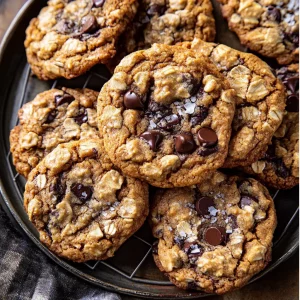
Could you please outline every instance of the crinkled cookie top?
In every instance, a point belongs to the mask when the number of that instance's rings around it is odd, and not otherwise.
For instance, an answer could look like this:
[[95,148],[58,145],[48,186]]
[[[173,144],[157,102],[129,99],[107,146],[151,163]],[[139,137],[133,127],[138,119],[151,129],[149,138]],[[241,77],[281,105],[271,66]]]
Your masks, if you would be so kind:
[[226,156],[231,129],[231,123],[235,106],[234,91],[230,88],[226,79],[219,73],[214,65],[193,51],[173,46],[155,44],[152,48],[136,52],[124,58],[112,77],[104,86],[99,96],[97,109],[99,129],[104,138],[105,147],[112,161],[127,174],[143,179],[156,186],[162,187],[185,186],[200,182],[211,172],[222,166]]

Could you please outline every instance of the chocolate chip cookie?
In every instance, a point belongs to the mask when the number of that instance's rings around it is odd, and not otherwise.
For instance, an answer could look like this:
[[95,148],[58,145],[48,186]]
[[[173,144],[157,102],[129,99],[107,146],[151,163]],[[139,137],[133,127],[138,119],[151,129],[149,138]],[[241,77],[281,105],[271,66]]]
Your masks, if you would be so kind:
[[206,41],[213,41],[215,37],[215,23],[212,11],[213,9],[210,0],[185,0],[181,1],[173,0],[140,0],[138,11],[135,18],[120,38],[117,50],[117,54],[108,65],[109,69],[113,70],[124,56],[137,50],[149,48],[155,43],[173,45],[179,42],[191,41],[196,37]]
[[235,0],[218,0],[222,5],[222,12],[224,17],[228,20],[229,28],[237,34],[241,42],[252,50],[257,52],[264,56],[274,58],[281,64],[287,64],[298,61],[299,49],[299,1],[295,0],[279,1],[272,0],[268,1],[256,0],[243,1]]
[[273,135],[282,122],[284,111],[286,97],[283,84],[276,78],[267,64],[254,55],[238,51],[222,44],[206,43],[196,38],[192,43],[184,44],[187,46],[207,57],[209,57],[217,67],[227,78],[231,86],[237,92],[237,97],[236,110],[232,126],[232,134],[229,146],[228,156],[223,167],[232,168],[238,166],[243,166],[251,164],[263,156],[267,149]]
[[234,92],[225,78],[221,75],[213,64],[195,52],[181,47],[155,44],[152,48],[135,52],[125,57],[115,71],[114,75],[104,86],[99,95],[97,108],[99,129],[104,138],[105,149],[113,162],[126,174],[143,179],[155,186],[161,187],[186,186],[194,184],[204,180],[210,173],[223,165],[227,152],[235,106]]
[[265,184],[271,187],[279,189],[289,189],[299,184],[299,64],[290,65],[290,66],[282,67],[276,71],[278,77],[282,79],[287,89],[288,94],[287,99],[286,113],[284,117],[281,125],[275,133],[271,143],[263,158],[242,169],[246,172],[253,175]]
[[77,262],[83,262],[89,260],[101,260],[113,256],[115,252],[133,233],[137,231],[144,222],[148,213],[148,188],[146,184],[138,180],[123,175],[112,167],[110,160],[105,154],[102,141],[98,139],[91,139],[71,142],[59,145],[43,159],[30,174],[25,188],[24,203],[27,214],[39,232],[41,241],[54,253],[64,258]]
[[158,239],[153,248],[154,259],[159,269],[177,286],[184,289],[193,289],[213,293],[222,294],[245,285],[254,275],[264,269],[271,259],[271,252],[273,233],[276,226],[276,215],[273,201],[267,189],[254,179],[240,179],[236,177],[229,177],[217,172],[212,175],[207,181],[197,186],[164,190],[159,190],[155,196],[155,200],[150,212],[150,219],[154,236]]
[[38,17],[33,19],[27,29],[26,34],[25,46],[28,61],[31,66],[33,72],[41,79],[45,80],[59,77],[72,78],[81,75],[98,63],[105,63],[115,55],[116,42],[128,24],[134,18],[137,8],[137,0],[52,0],[48,2],[48,6],[42,9]]
[[19,111],[20,125],[13,128],[10,134],[10,144],[13,161],[17,171],[22,175],[27,177],[29,173],[40,161],[44,156],[55,148],[58,144],[74,140],[85,138],[95,138],[99,137],[96,119],[96,104],[98,92],[89,89],[77,90],[63,88],[62,90],[54,89],[38,94],[34,100],[24,105]]

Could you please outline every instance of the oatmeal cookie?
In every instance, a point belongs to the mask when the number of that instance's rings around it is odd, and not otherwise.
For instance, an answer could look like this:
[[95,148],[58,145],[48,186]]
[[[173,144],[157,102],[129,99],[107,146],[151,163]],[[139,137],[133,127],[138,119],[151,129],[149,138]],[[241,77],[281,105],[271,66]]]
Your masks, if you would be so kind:
[[196,37],[206,41],[214,41],[216,32],[215,27],[215,21],[212,13],[213,9],[210,0],[184,0],[180,1],[174,0],[140,0],[138,11],[135,18],[120,38],[117,49],[117,54],[108,65],[111,72],[124,56],[137,50],[149,48],[155,43],[173,45],[179,42],[191,41]]
[[229,28],[237,34],[241,42],[252,50],[257,52],[264,56],[274,58],[281,64],[287,64],[298,61],[299,57],[299,0],[293,0],[282,1],[274,0],[267,1],[261,0],[251,0],[247,1],[235,0],[218,0],[222,5],[222,12],[224,17],[228,20]]
[[77,0],[73,1],[63,0],[50,0],[47,7],[43,8],[38,17],[33,19],[26,31],[25,47],[28,61],[31,66],[32,70],[39,78],[44,80],[53,79],[59,77],[72,78],[81,75],[98,63],[105,63],[114,56],[116,52],[115,47],[119,37],[133,19],[136,13],[138,0]]
[[146,184],[138,180],[123,175],[112,167],[110,160],[105,154],[102,141],[98,139],[91,139],[71,142],[59,145],[42,160],[30,174],[25,188],[24,203],[27,214],[39,232],[41,241],[53,252],[59,256],[77,262],[83,262],[89,260],[102,260],[113,256],[116,250],[135,232],[139,229],[144,222],[148,213],[148,188]]
[[222,166],[226,157],[231,130],[231,124],[235,108],[235,93],[228,82],[211,62],[195,52],[181,47],[155,44],[152,48],[135,52],[125,57],[117,68],[113,76],[104,86],[99,94],[97,111],[100,134],[103,135],[106,150],[111,159],[125,174],[145,180],[156,187],[188,186],[202,181],[213,171]]
[[164,190],[160,190],[156,193],[154,202],[150,212],[150,218],[153,234],[159,240],[154,244],[153,251],[154,259],[159,269],[177,286],[184,289],[193,289],[213,293],[222,294],[245,285],[254,275],[264,269],[271,259],[271,252],[273,233],[276,226],[276,215],[273,201],[267,189],[254,179],[240,179],[236,176],[228,177],[216,171],[208,180],[197,186]]
[[253,175],[263,183],[271,187],[278,189],[289,189],[299,184],[299,66],[295,64],[290,66],[282,67],[276,71],[278,77],[281,78],[286,86],[288,94],[286,112],[281,125],[275,133],[271,143],[263,158],[242,169],[246,172]]
[[89,138],[99,138],[96,120],[96,104],[98,92],[89,89],[77,90],[63,88],[62,90],[54,89],[38,94],[34,100],[24,105],[19,111],[20,125],[13,128],[10,134],[10,145],[13,161],[17,171],[24,176],[27,177],[29,173],[40,161],[43,157],[55,148],[58,144],[80,139]]
[[275,132],[281,124],[284,112],[286,96],[284,87],[280,80],[276,78],[267,64],[253,54],[241,52],[221,44],[207,43],[196,38],[192,43],[184,44],[205,56],[210,58],[217,67],[227,78],[231,86],[237,92],[237,97],[236,110],[232,126],[232,134],[229,146],[228,156],[223,167],[230,168],[248,165],[254,162],[263,156]]

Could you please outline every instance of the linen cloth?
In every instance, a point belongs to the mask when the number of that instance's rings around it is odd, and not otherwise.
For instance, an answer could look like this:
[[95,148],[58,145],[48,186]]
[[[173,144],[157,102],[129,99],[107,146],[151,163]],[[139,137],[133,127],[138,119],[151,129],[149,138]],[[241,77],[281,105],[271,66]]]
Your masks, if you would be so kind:
[[0,300],[54,300],[58,299],[65,300],[121,300],[120,295],[105,291],[76,277],[54,263],[25,236],[15,229],[12,223],[3,210],[0,204]]

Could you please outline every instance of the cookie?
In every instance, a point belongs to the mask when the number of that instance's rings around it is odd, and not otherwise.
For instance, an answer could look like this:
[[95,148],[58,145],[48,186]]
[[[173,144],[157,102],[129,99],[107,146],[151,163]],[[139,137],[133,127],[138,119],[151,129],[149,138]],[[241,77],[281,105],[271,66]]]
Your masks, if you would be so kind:
[[41,159],[58,145],[65,142],[87,138],[99,138],[96,119],[96,104],[98,92],[89,89],[77,90],[63,88],[62,90],[54,89],[38,94],[34,100],[24,105],[19,111],[20,125],[13,128],[10,134],[10,148],[14,164],[18,173],[26,177],[32,169],[39,163]]
[[38,17],[33,19],[26,31],[25,47],[28,61],[31,66],[33,73],[43,80],[54,79],[60,77],[64,77],[69,79],[81,75],[98,63],[105,63],[115,55],[116,51],[116,44],[119,37],[133,19],[136,13],[138,0],[77,0],[73,1],[65,0],[50,0],[47,7],[43,8]]
[[159,190],[155,196],[155,200],[150,212],[150,218],[153,234],[158,239],[153,248],[153,254],[155,262],[159,269],[179,288],[204,291],[208,293],[222,294],[243,286],[257,273],[264,269],[271,259],[271,252],[273,233],[276,226],[276,215],[273,201],[267,189],[254,179],[240,179],[235,176],[229,177],[217,172],[210,177],[207,181],[194,187],[178,188],[166,190]]
[[233,0],[218,0],[222,5],[222,11],[223,15],[228,21],[229,28],[237,34],[242,44],[266,57],[275,58],[279,64],[287,64],[298,61],[299,49],[299,1],[294,0],[282,1],[283,2],[272,0],[268,1],[256,0],[243,1]]
[[196,38],[191,44],[184,44],[207,57],[209,57],[219,70],[228,80],[231,86],[237,92],[237,97],[236,110],[232,126],[232,134],[229,146],[228,156],[223,167],[230,168],[248,165],[254,162],[263,156],[267,149],[273,135],[280,125],[283,117],[286,97],[283,85],[272,72],[269,66],[255,55],[238,51],[222,44],[206,43]]
[[149,48],[155,43],[173,45],[179,42],[191,41],[196,37],[206,41],[214,41],[216,32],[215,27],[215,21],[212,13],[213,9],[210,0],[186,0],[182,1],[166,0],[140,0],[138,11],[135,18],[120,38],[117,49],[117,54],[108,65],[109,69],[113,70],[124,56],[137,50]]
[[99,131],[104,138],[105,148],[114,164],[118,166],[125,174],[142,179],[155,186],[161,187],[188,186],[204,180],[210,173],[223,165],[227,152],[235,106],[234,92],[225,78],[219,73],[214,65],[193,51],[181,47],[155,44],[152,48],[135,52],[125,57],[115,71],[114,75],[104,86],[99,94],[97,110]]
[[146,184],[138,180],[125,176],[113,168],[109,159],[105,154],[102,141],[98,139],[90,139],[71,142],[60,145],[47,155],[30,174],[25,188],[24,199],[24,205],[29,218],[37,229],[40,235],[40,240],[53,252],[59,256],[77,262],[83,262],[89,260],[102,260],[113,256],[116,250],[135,232],[142,226],[148,213],[148,188]]
[[253,175],[263,183],[271,187],[278,189],[289,189],[299,184],[299,68],[298,64],[282,67],[276,71],[278,77],[281,78],[286,86],[288,94],[286,112],[281,125],[274,135],[272,142],[269,146],[268,149],[263,158],[244,168],[243,171],[249,174]]

